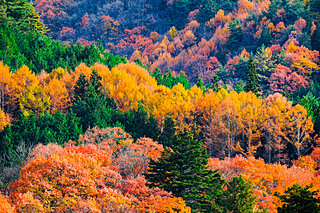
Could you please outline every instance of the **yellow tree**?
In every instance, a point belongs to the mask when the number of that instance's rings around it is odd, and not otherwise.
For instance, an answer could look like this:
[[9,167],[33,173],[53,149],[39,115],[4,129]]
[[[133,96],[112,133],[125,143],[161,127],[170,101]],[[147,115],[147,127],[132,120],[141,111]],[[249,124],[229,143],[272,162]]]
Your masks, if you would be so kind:
[[1,132],[4,128],[6,126],[10,123],[10,119],[8,115],[6,115],[0,108],[0,130]]
[[169,95],[171,92],[170,88],[166,87],[162,85],[159,85],[155,90],[146,106],[149,111],[154,115],[156,120],[157,120],[160,130],[162,133],[164,127],[164,123],[166,116],[171,116],[172,111],[173,113],[173,108],[175,107]]
[[287,121],[285,127],[285,138],[287,141],[289,143],[294,147],[298,158],[303,154],[305,150],[304,149],[310,145],[311,139],[311,135],[313,132],[313,124],[311,120],[311,117],[308,117],[307,112],[307,110],[302,106],[298,104],[290,109],[287,113]]
[[250,91],[249,93],[242,92],[239,94],[240,114],[239,119],[240,119],[239,123],[241,123],[242,131],[242,143],[238,142],[235,150],[240,152],[246,156],[253,156],[258,148],[261,144],[260,139],[262,127],[262,100]]
[[[30,95],[30,91],[36,89],[34,88],[39,87],[39,80],[36,76],[27,66],[24,66],[12,74],[12,80],[9,81],[8,89],[9,91],[9,97],[11,100],[12,107],[10,111],[14,113],[14,114],[18,113],[19,109],[21,110],[26,103],[23,103],[21,107],[22,96],[24,95],[24,101],[26,101],[26,96]],[[27,88],[29,88],[28,91],[27,90],[26,92]]]
[[50,110],[50,97],[48,97],[45,93],[43,88],[36,84],[33,84],[25,89],[21,96],[20,106],[20,110],[24,113],[25,116],[29,116],[32,113],[37,117],[44,114]]
[[62,82],[55,78],[54,78],[46,85],[44,89],[45,93],[49,98],[50,96],[51,108],[51,112],[53,113],[58,110],[58,111],[62,111],[66,112],[66,110],[70,105],[70,101],[69,94],[66,87]]
[[236,145],[237,136],[241,130],[242,124],[243,123],[239,122],[240,112],[238,94],[234,90],[222,101],[217,110],[214,117],[217,125],[215,129],[215,137],[221,148],[220,153],[222,154],[221,157],[225,157],[226,156],[231,157],[234,153],[234,148]]
[[202,94],[201,89],[195,86],[196,87],[191,88],[191,90],[185,90],[185,89],[182,84],[179,83],[172,88],[170,94],[169,92],[170,96],[173,106],[173,112],[172,110],[173,119],[175,122],[180,131],[184,131],[185,129],[192,130],[190,129],[193,124],[193,117],[191,116],[191,112],[193,108],[196,99]]
[[3,110],[1,111],[5,111],[9,112],[11,110],[9,110],[11,103],[9,97],[12,96],[14,95],[12,94],[8,94],[11,92],[10,89],[9,85],[11,85],[12,78],[12,74],[10,71],[8,66],[4,65],[4,64],[1,60],[0,63],[0,108]]
[[264,116],[265,121],[264,122],[263,130],[266,141],[265,147],[268,153],[268,162],[271,163],[272,159],[272,153],[274,153],[274,162],[284,161],[284,155],[282,152],[286,145],[283,139],[284,135],[284,127],[286,124],[286,114],[288,110],[292,107],[292,103],[279,93],[274,94],[269,96],[263,100]]
[[212,156],[214,152],[215,148],[215,143],[216,141],[214,135],[215,137],[215,126],[217,126],[215,118],[215,114],[219,105],[221,101],[221,100],[218,96],[213,90],[209,90],[209,92],[204,94],[204,96],[198,99],[198,100],[195,107],[196,108],[196,112],[198,123],[199,123],[201,132],[204,134],[206,144],[208,148],[209,154],[210,155]]

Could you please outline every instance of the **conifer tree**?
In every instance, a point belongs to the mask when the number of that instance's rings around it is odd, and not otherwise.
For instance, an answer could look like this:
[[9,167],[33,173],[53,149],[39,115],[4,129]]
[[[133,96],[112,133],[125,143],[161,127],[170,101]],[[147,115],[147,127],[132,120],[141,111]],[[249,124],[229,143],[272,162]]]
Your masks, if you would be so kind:
[[257,97],[261,97],[261,94],[258,92],[261,92],[261,88],[259,84],[259,79],[256,71],[256,67],[254,61],[253,55],[251,54],[249,61],[248,69],[247,70],[246,83],[244,88],[246,93],[247,92],[252,91]]
[[237,85],[236,83],[234,90],[238,93],[245,91],[244,90],[244,86],[245,86],[242,80],[241,79]]
[[87,80],[85,78],[86,76],[82,73],[81,73],[77,82],[76,81],[76,85],[74,87],[74,102],[78,102],[76,101],[84,99],[84,97],[86,93],[87,89],[89,85]]
[[215,74],[214,74],[211,79],[211,87],[209,87],[213,89],[213,91],[218,92],[220,88],[219,85],[219,77]]
[[205,90],[205,87],[202,85],[204,84],[201,77],[198,77],[196,85],[200,88],[200,89]]
[[311,42],[312,48],[318,51],[320,51],[320,21],[317,25],[316,29],[313,34],[311,38]]
[[242,28],[238,19],[235,20],[229,23],[230,34],[228,38],[228,42],[225,45],[228,49],[235,50],[239,49],[238,48],[241,44],[243,32]]
[[35,11],[34,7],[25,0],[8,0],[0,2],[0,7],[1,7],[6,10],[7,19],[15,21],[20,28],[24,30],[35,30],[43,34],[47,32],[47,29],[44,24],[40,21],[40,17],[36,11]]
[[315,213],[320,212],[320,199],[316,198],[318,194],[319,191],[312,191],[309,189],[313,187],[312,183],[310,186],[303,187],[297,184],[295,184],[291,187],[289,187],[281,196],[278,192],[274,195],[278,196],[283,204],[281,207],[278,207],[278,212],[281,213],[286,213],[290,212],[295,213]]
[[248,213],[252,213],[256,203],[257,203],[256,198],[255,196],[254,198],[254,193],[250,182],[246,182],[244,178],[241,176],[234,176],[232,180],[226,184],[227,188],[223,193],[221,197],[221,202],[227,212],[235,212]]
[[108,98],[105,99],[101,91],[102,84],[100,83],[101,77],[94,68],[90,77],[89,83],[85,78],[85,74],[81,73],[79,79],[76,84],[74,88],[74,103],[70,109],[80,118],[80,122],[82,126],[84,132],[90,127],[94,127],[99,119],[98,120],[98,116],[101,116],[102,110],[105,114],[108,105],[114,103]]
[[173,119],[169,116],[168,115],[165,119],[164,124],[163,131],[162,131],[160,136],[159,137],[159,141],[162,145],[167,146],[171,146],[172,139],[174,138],[175,130],[174,122]]
[[179,133],[175,138],[172,146],[173,152],[166,148],[161,157],[157,161],[151,160],[146,178],[148,181],[150,186],[155,187],[159,187],[167,191],[171,191],[174,196],[182,197],[193,210],[197,212],[219,212],[222,208],[213,201],[218,199],[222,192],[222,187],[223,181],[220,174],[216,171],[209,170],[207,166],[208,161],[206,152],[199,141],[194,140],[190,133]]

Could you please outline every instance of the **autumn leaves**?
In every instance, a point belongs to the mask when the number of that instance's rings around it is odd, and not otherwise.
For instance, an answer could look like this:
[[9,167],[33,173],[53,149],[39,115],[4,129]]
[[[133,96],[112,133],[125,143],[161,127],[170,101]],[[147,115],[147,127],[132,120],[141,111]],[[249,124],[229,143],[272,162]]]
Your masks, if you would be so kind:
[[186,89],[180,84],[175,85],[171,89],[157,83],[149,74],[147,70],[135,64],[121,64],[111,69],[103,65],[96,64],[90,68],[83,64],[79,65],[75,70],[69,73],[60,68],[54,70],[50,75],[44,72],[37,76],[25,66],[14,73],[10,72],[8,67],[1,63],[0,65],[1,79],[0,83],[1,87],[2,109],[1,120],[2,128],[10,122],[10,117],[14,119],[19,111],[23,112],[27,117],[32,112],[36,117],[47,112],[61,111],[67,113],[71,107],[74,94],[74,88],[82,72],[88,81],[94,68],[101,77],[101,91],[105,97],[113,98],[118,109],[123,112],[135,109],[142,105],[149,115],[153,115],[157,122],[159,129],[163,131],[166,117],[171,117],[177,130],[183,131],[188,130],[202,135],[211,156],[233,156],[237,153],[241,153],[247,156],[255,156],[259,147],[266,151],[262,156],[270,162],[282,162],[286,154],[285,150],[289,143],[294,149],[295,153],[298,157],[304,154],[305,148],[310,145],[313,128],[311,118],[307,116],[307,111],[302,106],[298,105],[292,107],[291,102],[287,102],[286,98],[277,93],[264,99],[257,98],[253,93],[238,92],[222,89],[218,92],[209,91],[205,93],[195,85],[190,89]]

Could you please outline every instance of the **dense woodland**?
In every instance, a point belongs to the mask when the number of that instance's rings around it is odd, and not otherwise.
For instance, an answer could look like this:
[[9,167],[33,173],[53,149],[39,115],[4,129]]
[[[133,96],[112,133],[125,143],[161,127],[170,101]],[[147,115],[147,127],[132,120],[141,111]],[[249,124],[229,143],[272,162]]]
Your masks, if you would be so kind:
[[320,2],[316,0],[227,0],[223,2],[212,0],[112,1],[72,0],[0,0],[0,212],[249,212],[320,212],[320,74]]

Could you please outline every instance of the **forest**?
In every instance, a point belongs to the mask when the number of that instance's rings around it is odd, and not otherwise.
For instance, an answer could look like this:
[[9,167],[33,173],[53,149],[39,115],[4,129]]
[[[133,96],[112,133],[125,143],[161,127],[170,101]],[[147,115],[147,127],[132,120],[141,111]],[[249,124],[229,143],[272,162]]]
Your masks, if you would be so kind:
[[316,0],[227,0],[223,2],[216,0],[94,0],[0,0],[0,212],[79,212],[224,212],[250,213],[255,212],[320,212],[320,20],[320,2]]

